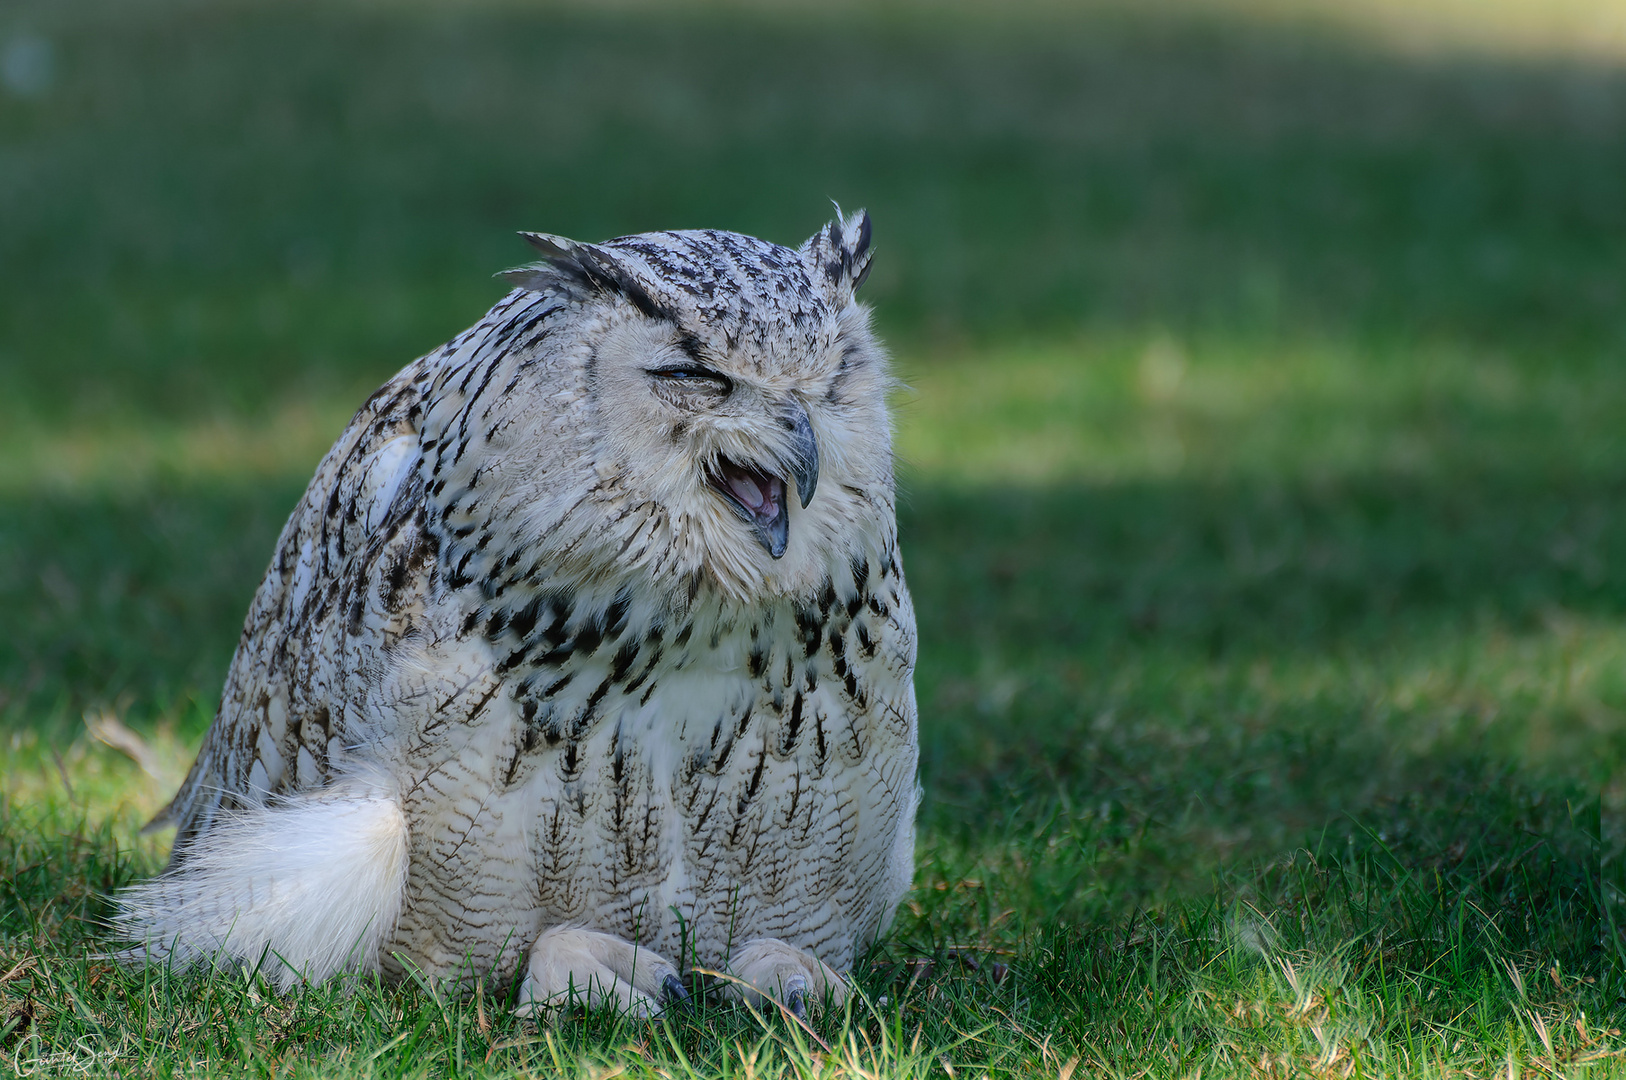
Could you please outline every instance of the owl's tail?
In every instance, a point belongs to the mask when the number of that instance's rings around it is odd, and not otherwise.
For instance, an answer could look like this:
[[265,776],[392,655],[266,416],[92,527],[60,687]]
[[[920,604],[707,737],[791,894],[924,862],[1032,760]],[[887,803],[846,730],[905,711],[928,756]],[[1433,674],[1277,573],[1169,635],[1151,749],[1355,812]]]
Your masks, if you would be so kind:
[[116,898],[115,929],[134,946],[120,956],[129,961],[169,961],[182,968],[217,959],[258,968],[284,991],[304,980],[319,982],[339,972],[374,972],[399,914],[407,866],[407,821],[392,785],[382,778],[356,776],[323,789],[222,818],[190,842],[174,870],[124,890]]

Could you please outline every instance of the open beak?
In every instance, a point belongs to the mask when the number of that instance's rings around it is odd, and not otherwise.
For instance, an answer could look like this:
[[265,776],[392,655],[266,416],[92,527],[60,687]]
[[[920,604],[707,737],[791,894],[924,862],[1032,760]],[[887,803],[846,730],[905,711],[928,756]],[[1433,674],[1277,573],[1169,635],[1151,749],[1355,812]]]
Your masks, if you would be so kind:
[[[719,460],[709,480],[735,512],[754,529],[759,540],[774,560],[782,557],[788,544],[788,507],[786,478],[724,458]],[[791,444],[785,463],[804,509],[810,504],[817,486],[819,471],[818,445],[805,409],[793,401],[780,417],[780,422],[790,434]]]

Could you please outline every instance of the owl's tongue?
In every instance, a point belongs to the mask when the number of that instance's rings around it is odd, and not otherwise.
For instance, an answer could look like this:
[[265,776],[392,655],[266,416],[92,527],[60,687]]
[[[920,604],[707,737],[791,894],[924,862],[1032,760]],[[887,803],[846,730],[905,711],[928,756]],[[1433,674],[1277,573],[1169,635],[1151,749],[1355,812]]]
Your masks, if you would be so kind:
[[779,559],[784,553],[788,540],[788,518],[785,482],[782,478],[765,474],[757,470],[741,466],[725,459],[719,462],[717,471],[713,476],[713,484],[721,490],[740,517],[753,527],[759,539],[772,558]]
[[770,518],[777,515],[777,505],[783,498],[783,482],[777,479],[726,469],[726,481],[730,491],[747,509],[764,518]]

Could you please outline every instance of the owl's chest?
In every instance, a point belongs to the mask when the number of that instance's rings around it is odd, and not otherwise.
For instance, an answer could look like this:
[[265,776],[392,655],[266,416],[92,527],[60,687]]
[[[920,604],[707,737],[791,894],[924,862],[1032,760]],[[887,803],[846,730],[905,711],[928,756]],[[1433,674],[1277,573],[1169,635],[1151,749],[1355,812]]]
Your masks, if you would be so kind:
[[867,702],[856,699],[825,658],[809,657],[798,640],[774,641],[759,632],[738,642],[718,641],[701,648],[651,640],[601,656],[571,658],[518,692],[512,756],[501,780],[504,785],[528,784],[543,799],[557,799],[585,820],[600,811],[615,818],[631,805],[692,816],[717,799],[741,804],[766,796],[788,776],[810,785],[865,757]]
[[600,689],[602,677],[579,699],[560,694],[557,745],[542,735],[518,810],[530,824],[528,842],[545,908],[559,918],[592,917],[597,924],[631,928],[650,916],[641,909],[657,897],[661,911],[672,904],[708,923],[727,924],[721,909],[704,918],[713,905],[732,903],[751,909],[783,903],[802,885],[828,877],[835,864],[884,821],[860,807],[875,787],[872,756],[879,749],[872,715],[844,697],[843,681],[808,677],[805,667],[753,675],[749,664],[715,668],[693,661],[656,671],[643,687]]
[[[885,857],[913,799],[914,717],[907,668],[898,669],[884,632],[861,630],[847,609],[820,625],[792,618],[713,628],[683,624],[667,636],[629,628],[596,644],[573,633],[562,647],[542,640],[539,663],[502,667],[513,653],[471,636],[434,647],[457,650],[457,656],[404,658],[395,701],[420,713],[404,746],[410,790],[414,881],[422,880],[426,919],[443,891],[544,922],[581,920],[643,938],[654,912],[683,911],[686,925],[728,928],[739,913],[802,910],[807,889],[852,906],[862,889],[853,871]],[[434,685],[417,685],[415,672],[434,672]]]

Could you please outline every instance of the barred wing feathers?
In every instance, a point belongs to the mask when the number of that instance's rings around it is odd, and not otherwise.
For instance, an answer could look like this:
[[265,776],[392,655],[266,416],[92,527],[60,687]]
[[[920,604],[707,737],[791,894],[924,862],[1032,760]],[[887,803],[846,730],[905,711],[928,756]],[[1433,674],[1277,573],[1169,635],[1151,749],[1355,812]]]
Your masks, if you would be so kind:
[[432,355],[406,368],[367,400],[324,459],[277,542],[273,559],[252,604],[224,686],[219,710],[190,773],[171,802],[148,827],[175,824],[178,830],[171,867],[184,860],[189,843],[225,812],[263,806],[271,796],[319,788],[333,776],[349,739],[342,679],[359,669],[345,661],[366,652],[410,631],[435,554],[421,514],[422,487],[417,474],[419,425],[432,372]]

